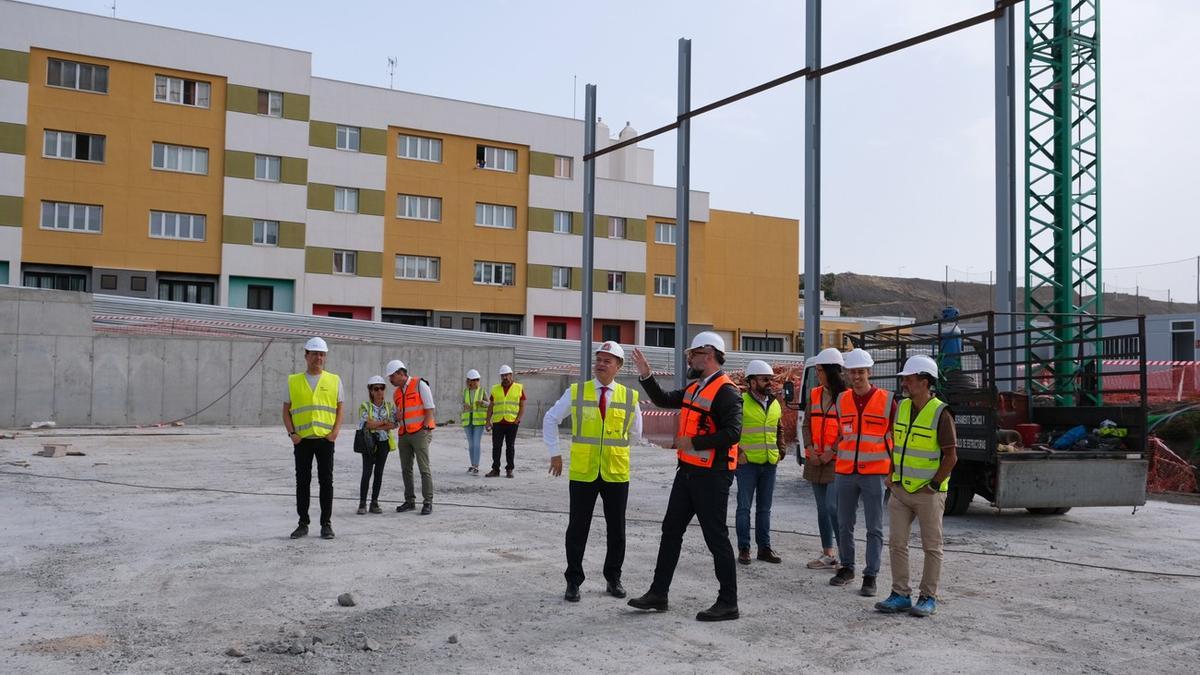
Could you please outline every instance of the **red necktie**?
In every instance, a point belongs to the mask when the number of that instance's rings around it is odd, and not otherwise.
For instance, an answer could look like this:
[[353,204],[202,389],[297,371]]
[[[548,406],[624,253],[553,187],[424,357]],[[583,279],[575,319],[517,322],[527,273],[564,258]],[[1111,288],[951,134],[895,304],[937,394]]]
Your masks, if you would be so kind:
[[599,408],[602,419],[604,419],[606,414],[606,409],[605,394],[609,388],[603,385],[600,389]]

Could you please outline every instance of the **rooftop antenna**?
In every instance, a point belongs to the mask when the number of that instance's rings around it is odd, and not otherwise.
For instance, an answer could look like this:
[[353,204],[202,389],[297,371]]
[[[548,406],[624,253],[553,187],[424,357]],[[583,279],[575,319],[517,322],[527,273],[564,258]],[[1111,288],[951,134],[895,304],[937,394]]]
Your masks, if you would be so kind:
[[394,90],[394,74],[397,63],[397,57],[388,57],[389,83],[389,88]]
[[117,5],[116,0],[113,0],[111,7],[112,13],[112,18],[116,18]]
[[[577,120],[577,75],[573,75],[573,105],[572,118]],[[1198,257],[1198,261],[1200,261],[1200,257]]]

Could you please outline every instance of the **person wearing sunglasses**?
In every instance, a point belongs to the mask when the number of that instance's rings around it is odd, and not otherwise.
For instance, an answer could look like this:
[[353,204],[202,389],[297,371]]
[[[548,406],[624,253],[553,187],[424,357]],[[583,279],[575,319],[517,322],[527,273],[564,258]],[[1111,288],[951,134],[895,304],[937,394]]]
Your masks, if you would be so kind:
[[363,402],[359,407],[359,426],[371,433],[373,442],[371,450],[362,453],[363,464],[360,485],[360,497],[357,514],[362,515],[368,512],[366,497],[373,473],[374,481],[370,506],[370,513],[383,513],[378,503],[385,462],[389,453],[397,450],[397,439],[395,433],[395,404],[386,397],[386,382],[382,376],[374,375],[368,381],[369,400]]

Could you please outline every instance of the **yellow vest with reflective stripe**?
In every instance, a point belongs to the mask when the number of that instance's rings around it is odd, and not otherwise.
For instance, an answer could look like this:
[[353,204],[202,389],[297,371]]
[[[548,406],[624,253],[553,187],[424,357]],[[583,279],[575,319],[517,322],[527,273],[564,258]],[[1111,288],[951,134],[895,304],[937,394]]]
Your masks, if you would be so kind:
[[[385,399],[384,403],[386,418],[374,418],[374,405],[369,401],[364,401],[359,408],[359,416],[361,417],[365,411],[367,420],[395,422],[395,411],[394,403]],[[398,446],[397,433],[395,429],[387,430],[389,452],[393,452],[397,450]],[[377,430],[369,432],[373,441],[376,437]]]
[[502,384],[493,385],[491,393],[493,404],[492,424],[501,421],[510,423],[515,422],[519,412],[521,395],[524,387],[519,383],[514,382],[505,394]]
[[739,447],[744,452],[747,462],[755,464],[777,464],[779,457],[777,442],[778,426],[782,413],[778,400],[772,398],[768,409],[764,410],[763,405],[748,392],[743,392],[743,424]]
[[310,389],[305,372],[290,375],[288,380],[290,404],[290,411],[295,433],[304,438],[323,438],[331,432],[337,416],[339,378],[333,373],[326,371],[320,375],[315,389]]
[[637,411],[639,393],[615,382],[609,385],[610,393],[603,419],[599,409],[599,393],[593,379],[585,383],[581,396],[578,383],[570,385],[572,439],[570,456],[569,479],[575,481],[593,482],[598,476],[607,482],[629,482],[630,434]]
[[[900,482],[907,492],[914,493],[930,483],[940,465],[942,453],[938,440],[937,428],[941,413],[947,404],[935,397],[930,399],[919,412],[915,419],[911,419],[912,399],[904,399],[899,402],[894,424],[893,471],[891,477],[892,482]],[[948,491],[949,476],[937,487],[940,492]]]
[[461,413],[460,423],[464,426],[483,426],[486,422],[486,406],[481,407],[484,391],[481,386],[474,390],[474,395],[469,388],[464,390],[464,396],[463,401],[465,405],[469,406],[469,411]]

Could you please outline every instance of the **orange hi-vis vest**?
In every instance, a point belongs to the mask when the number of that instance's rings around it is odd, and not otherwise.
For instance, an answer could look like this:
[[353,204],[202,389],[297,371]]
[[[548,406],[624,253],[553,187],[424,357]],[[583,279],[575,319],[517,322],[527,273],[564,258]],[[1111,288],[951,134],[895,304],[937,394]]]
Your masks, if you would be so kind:
[[[702,390],[700,381],[693,382],[686,387],[679,417],[678,437],[692,437],[711,434],[717,430],[711,416],[712,403],[719,389],[725,385],[736,386],[726,374],[722,373],[710,381]],[[677,457],[681,462],[705,468],[713,468],[718,450],[692,450],[677,450]],[[728,451],[726,460],[727,470],[736,470],[738,451],[736,442]]]
[[842,474],[887,475],[890,471],[890,453],[893,441],[889,429],[892,410],[893,393],[880,389],[875,389],[863,410],[859,412],[852,389],[848,389],[839,396],[837,403],[837,412],[841,428],[841,440],[838,445],[835,473]]
[[398,414],[403,416],[399,423],[405,434],[415,433],[425,428],[425,411],[419,390],[420,378],[410,375],[402,387],[397,387],[393,393],[394,401]]
[[808,421],[813,448],[807,454],[809,459],[813,460],[827,448],[832,447],[837,438],[839,424],[836,398],[831,407],[827,409],[822,407],[822,398],[824,391],[824,387],[818,386],[811,391]]

